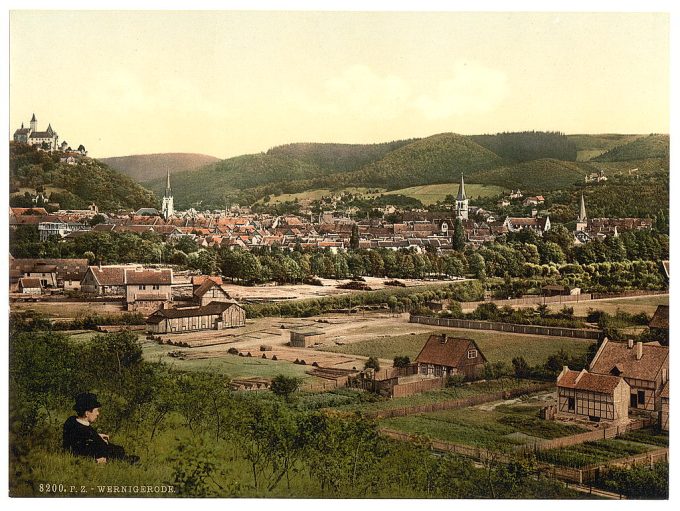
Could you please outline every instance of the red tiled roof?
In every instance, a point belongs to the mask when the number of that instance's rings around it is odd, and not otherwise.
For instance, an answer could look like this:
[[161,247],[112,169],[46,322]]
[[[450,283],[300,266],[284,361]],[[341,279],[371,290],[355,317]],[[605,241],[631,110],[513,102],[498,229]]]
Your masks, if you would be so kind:
[[193,293],[194,296],[199,298],[203,296],[208,291],[213,287],[217,287],[222,290],[225,295],[230,298],[229,294],[218,284],[212,279],[205,280],[200,286],[199,285]]
[[172,269],[147,270],[126,269],[125,273],[126,283],[132,285],[145,284],[172,285]]
[[19,283],[20,287],[25,288],[40,288],[42,287],[40,281],[41,280],[37,278],[33,278],[25,277],[20,279],[19,278]]
[[557,387],[571,388],[581,390],[586,390],[601,393],[612,393],[623,380],[621,377],[597,374],[589,373],[584,370],[580,372],[567,369],[561,373],[557,380]]
[[467,355],[468,349],[476,349],[478,352],[478,361],[482,363],[486,362],[486,359],[474,341],[470,339],[449,337],[444,334],[441,335],[433,334],[428,339],[416,359],[416,363],[422,363],[438,365],[449,367],[458,367],[462,365],[462,361]]
[[125,267],[104,267],[90,266],[89,268],[98,284],[104,286],[120,286],[124,285],[125,279]]
[[214,282],[219,285],[223,285],[223,281],[221,276],[199,275],[193,276],[191,281],[193,286],[199,286],[205,282],[205,281],[210,280]]
[[668,359],[668,347],[642,344],[642,356],[640,360],[636,360],[637,344],[628,349],[627,343],[610,342],[605,338],[590,366],[590,372],[608,376],[615,367],[620,371],[620,375],[627,378],[632,378],[650,381],[654,381]]

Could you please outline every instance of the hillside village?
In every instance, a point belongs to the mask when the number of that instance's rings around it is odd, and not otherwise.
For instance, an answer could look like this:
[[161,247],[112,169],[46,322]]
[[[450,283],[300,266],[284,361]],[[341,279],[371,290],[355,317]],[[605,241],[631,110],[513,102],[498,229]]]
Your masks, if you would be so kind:
[[[132,334],[148,361],[154,357],[189,371],[210,372],[213,363],[239,367],[223,377],[232,393],[298,394],[303,401],[321,395],[341,403],[323,408],[343,413],[356,409],[375,423],[382,437],[411,442],[430,434],[430,448],[488,463],[492,452],[501,459],[528,459],[552,478],[582,488],[597,486],[606,494],[602,476],[615,467],[653,466],[668,459],[669,399],[668,236],[659,231],[658,217],[591,217],[585,193],[578,194],[578,212],[567,222],[553,222],[545,207],[547,192],[510,189],[490,199],[472,198],[466,191],[466,177],[452,162],[448,199],[436,207],[418,208],[379,203],[365,216],[347,204],[348,193],[339,191],[315,200],[298,201],[294,214],[265,211],[257,203],[218,210],[176,209],[175,194],[182,194],[166,172],[164,192],[154,207],[103,209],[93,202],[85,209],[64,209],[40,188],[21,196],[33,204],[10,208],[9,292],[13,321],[26,327],[44,320],[75,338],[89,332]],[[16,147],[44,152],[58,162],[88,172],[89,159],[83,146],[74,152],[50,127],[38,133],[34,114],[29,128],[20,127],[13,136]],[[467,411],[493,425],[463,427],[469,431],[504,430],[507,437],[471,441],[456,433]],[[603,172],[578,179],[588,186],[608,186]],[[429,417],[436,414],[451,428],[428,430]],[[279,393],[282,380],[293,390]]]

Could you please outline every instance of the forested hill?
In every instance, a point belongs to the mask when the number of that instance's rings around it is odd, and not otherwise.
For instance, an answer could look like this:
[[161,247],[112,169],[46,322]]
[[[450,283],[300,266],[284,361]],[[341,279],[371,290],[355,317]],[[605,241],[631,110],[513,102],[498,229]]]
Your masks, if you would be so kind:
[[57,202],[62,209],[75,209],[86,208],[94,202],[103,212],[121,209],[137,209],[143,207],[158,207],[158,201],[154,195],[128,177],[112,169],[99,161],[83,157],[76,166],[58,162],[63,153],[58,152],[50,153],[39,151],[32,146],[10,142],[10,190],[15,196],[10,199],[10,204],[18,205],[24,195],[16,192],[34,193],[41,190],[53,202]]
[[641,160],[651,158],[669,158],[669,135],[652,134],[637,139],[625,144],[617,146],[594,159],[594,161],[607,162]]
[[103,158],[98,158],[99,161],[139,182],[143,182],[166,176],[168,171],[172,174],[179,172],[192,171],[220,160],[215,157],[202,154],[188,153],[160,153],[154,154],[135,155]]
[[506,132],[493,135],[477,135],[469,137],[475,142],[488,149],[504,159],[515,162],[521,162],[548,158],[567,161],[575,161],[577,156],[577,145],[563,133],[555,132],[545,132],[527,131],[525,132]]
[[330,172],[351,172],[383,158],[389,153],[416,140],[410,139],[374,144],[346,144],[324,143],[293,143],[275,147],[267,151],[267,155],[291,157],[317,166]]

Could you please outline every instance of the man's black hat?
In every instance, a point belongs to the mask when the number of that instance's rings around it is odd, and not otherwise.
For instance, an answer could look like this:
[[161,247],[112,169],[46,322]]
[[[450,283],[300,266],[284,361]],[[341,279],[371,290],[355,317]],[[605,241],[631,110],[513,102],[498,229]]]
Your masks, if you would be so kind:
[[86,392],[76,395],[74,409],[80,414],[93,409],[101,407],[96,395],[92,393]]

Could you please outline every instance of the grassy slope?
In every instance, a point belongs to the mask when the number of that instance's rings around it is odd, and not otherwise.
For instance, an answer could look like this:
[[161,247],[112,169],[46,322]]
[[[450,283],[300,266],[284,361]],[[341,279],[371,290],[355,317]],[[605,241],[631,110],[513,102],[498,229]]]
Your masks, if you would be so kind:
[[[520,354],[532,365],[544,363],[550,355],[562,349],[571,355],[578,355],[587,352],[590,343],[587,341],[555,337],[533,336],[495,332],[468,330],[446,329],[447,334],[467,338],[474,339],[488,360],[493,363],[501,361],[510,364],[513,358]],[[430,334],[422,334],[385,337],[339,346],[323,348],[328,351],[365,356],[374,356],[385,359],[391,359],[396,356],[407,355],[414,361]]]
[[[444,184],[437,184],[417,186],[395,190],[386,193],[386,195],[397,194],[415,198],[419,200],[424,204],[433,204],[444,199],[448,195],[456,195],[458,190],[459,183],[448,183]],[[500,187],[492,185],[483,185],[466,183],[465,188],[467,196],[472,198],[493,196],[501,194],[504,189]]]
[[168,171],[172,174],[185,171],[191,171],[215,162],[220,159],[207,155],[191,153],[160,153],[158,154],[150,154],[100,158],[98,160],[108,165],[112,168],[130,177],[139,183],[165,177]]

